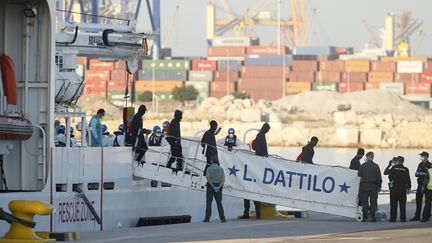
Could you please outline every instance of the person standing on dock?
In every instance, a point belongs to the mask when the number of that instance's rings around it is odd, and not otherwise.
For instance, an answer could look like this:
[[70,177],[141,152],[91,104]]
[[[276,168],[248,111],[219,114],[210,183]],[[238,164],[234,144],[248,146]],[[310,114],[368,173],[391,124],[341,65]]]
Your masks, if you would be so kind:
[[206,159],[206,166],[204,170],[204,176],[206,176],[206,172],[208,168],[212,163],[212,160],[214,164],[215,163],[219,164],[218,159],[218,154],[215,135],[216,132],[218,127],[218,123],[214,120],[210,121],[210,129],[205,132],[201,140],[201,145],[203,149],[202,153],[205,155]]
[[363,218],[362,222],[366,222],[368,217],[368,211],[371,217],[371,222],[376,222],[375,214],[377,207],[378,193],[381,189],[382,180],[379,166],[373,161],[374,157],[374,153],[369,151],[366,155],[366,162],[361,165],[358,172],[358,175],[361,179],[361,192],[360,196],[362,207],[363,214]]
[[219,214],[219,217],[222,223],[226,223],[226,220],[222,203],[222,189],[225,181],[225,177],[223,169],[218,165],[218,161],[212,159],[216,157],[212,157],[211,164],[208,168],[206,178],[207,178],[206,201],[206,207],[205,218],[202,222],[209,222],[211,215],[211,210],[213,198],[215,198]]
[[425,192],[423,187],[424,181],[428,171],[432,166],[432,164],[428,161],[429,155],[430,154],[424,151],[418,155],[422,156],[421,157],[421,161],[418,166],[415,175],[417,178],[417,184],[418,184],[416,192],[416,207],[415,216],[409,221],[417,221],[421,220],[421,213],[423,197],[425,196]]
[[359,148],[356,155],[351,161],[350,164],[349,169],[353,170],[357,170],[358,171],[361,165],[360,160],[361,159],[362,159],[365,153],[364,149],[363,148]]
[[317,137],[315,136],[313,136],[308,144],[303,147],[302,150],[302,162],[306,163],[313,164],[314,148],[318,143],[319,141]]
[[432,194],[432,168],[428,168],[423,180],[422,192],[423,191],[425,195],[425,205],[423,211],[422,218],[421,222],[427,222],[430,220],[431,214]]
[[391,168],[389,172],[389,176],[390,202],[390,218],[389,222],[396,222],[397,212],[397,207],[399,202],[400,214],[400,222],[406,222],[406,208],[407,194],[409,194],[411,187],[411,182],[408,168],[403,166],[404,161],[404,157],[397,157],[396,165]]
[[171,156],[167,164],[166,168],[171,168],[173,162],[177,161],[177,171],[179,171],[183,170],[183,162],[182,149],[181,140],[180,121],[181,123],[183,113],[179,110],[176,110],[174,114],[174,120],[173,118],[170,124],[169,134],[168,135],[167,140],[171,147]]

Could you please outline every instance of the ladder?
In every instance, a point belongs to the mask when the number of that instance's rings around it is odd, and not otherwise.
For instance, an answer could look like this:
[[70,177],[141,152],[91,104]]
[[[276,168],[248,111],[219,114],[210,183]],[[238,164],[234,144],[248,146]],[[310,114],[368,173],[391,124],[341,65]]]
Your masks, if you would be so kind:
[[[225,173],[225,184],[223,190],[224,195],[306,210],[353,218],[361,220],[362,215],[357,202],[360,179],[356,172],[344,167],[299,163],[276,156],[263,157],[257,156],[244,146],[236,148],[230,151],[225,147],[217,145],[219,163]],[[193,190],[205,191],[207,181],[203,174],[206,162],[200,140],[182,138],[184,170],[180,172],[165,166],[170,157],[170,147],[166,144],[160,147],[150,147],[146,153],[145,158],[146,163],[141,166],[133,165],[133,173],[135,177],[154,180]],[[204,150],[209,146],[205,145]]]

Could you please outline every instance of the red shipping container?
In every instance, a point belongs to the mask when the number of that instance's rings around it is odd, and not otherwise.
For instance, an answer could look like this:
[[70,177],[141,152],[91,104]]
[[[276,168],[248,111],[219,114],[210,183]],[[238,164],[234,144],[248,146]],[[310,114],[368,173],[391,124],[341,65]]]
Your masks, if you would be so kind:
[[113,62],[104,62],[97,59],[90,59],[89,62],[89,69],[92,70],[112,70],[114,66]]
[[242,69],[241,75],[242,79],[243,77],[252,78],[281,78],[285,77],[288,78],[289,73],[289,69],[288,67],[276,66],[270,66],[266,67],[262,66],[244,66]]
[[267,100],[277,100],[283,97],[282,90],[268,91],[264,90],[247,90],[245,91],[248,96],[256,102],[260,100],[260,99]]
[[[288,47],[284,46],[280,46],[280,47],[278,50],[278,47],[276,46],[248,46],[247,49],[247,54],[250,55],[270,55],[287,54],[288,52]],[[277,51],[280,50],[280,53]]]
[[126,70],[126,62],[124,61],[118,61],[116,62],[115,62],[113,66],[114,70]]
[[421,73],[420,76],[420,82],[423,83],[432,83],[432,72],[423,72],[425,73]]
[[85,78],[84,78],[86,82],[97,81],[109,80],[110,78],[110,71],[106,70],[105,71],[101,70],[87,70],[85,74]]
[[367,79],[368,73],[359,72],[345,73],[347,72],[343,73],[342,74],[342,81],[340,82],[367,82]]
[[90,89],[85,89],[84,94],[87,95],[93,95],[101,97],[107,97],[107,93],[106,91],[102,91]]
[[359,91],[363,91],[365,87],[364,84],[365,83],[356,82],[358,83],[339,83],[338,86],[338,91],[341,93],[352,92]]
[[427,72],[432,72],[432,61],[427,61],[429,62],[425,62],[424,65],[424,70],[422,71]]
[[216,71],[214,74],[214,80],[217,81],[227,81],[227,79],[228,77],[230,82],[234,82],[238,80],[240,76],[240,73],[236,71]]
[[111,71],[111,76],[110,80],[113,81],[126,81],[128,73],[126,72],[128,71],[122,70],[115,70]]
[[264,91],[283,90],[284,82],[285,84],[286,80],[280,79],[257,79],[247,78],[243,78],[238,81],[238,89],[239,91],[250,90],[259,90]]
[[410,94],[418,94],[427,95],[431,95],[431,84],[429,83],[414,83],[406,82],[405,87],[406,85],[406,91],[405,91],[407,95]]
[[375,89],[379,89],[380,87],[380,83],[365,83],[365,90]]
[[292,64],[292,69],[293,71],[306,72],[314,72],[318,70],[318,61],[304,60],[294,60]]
[[294,82],[314,82],[315,80],[315,72],[299,72],[291,71],[289,75],[289,81]]
[[108,82],[107,87],[108,92],[113,91],[124,91],[127,85],[125,84],[127,83],[113,82]]
[[371,71],[374,72],[396,72],[396,62],[386,61],[388,62],[380,61],[372,61],[371,64]]
[[211,57],[244,57],[246,53],[246,49],[243,47],[210,47],[208,50],[208,56]]
[[316,82],[341,82],[341,73],[339,72],[333,72],[323,71],[321,72],[316,72],[315,77],[316,75]]
[[76,63],[79,65],[83,65],[87,66],[88,59],[85,57],[78,56],[76,59]]
[[345,62],[341,60],[335,60],[333,61],[324,61],[320,62],[319,66],[320,70],[321,71],[338,72],[344,72],[345,68]]
[[396,73],[395,76],[395,82],[419,82],[420,80],[420,74],[416,73]]
[[197,71],[216,71],[217,69],[217,63],[216,61],[206,60],[193,60],[192,63],[192,70]]

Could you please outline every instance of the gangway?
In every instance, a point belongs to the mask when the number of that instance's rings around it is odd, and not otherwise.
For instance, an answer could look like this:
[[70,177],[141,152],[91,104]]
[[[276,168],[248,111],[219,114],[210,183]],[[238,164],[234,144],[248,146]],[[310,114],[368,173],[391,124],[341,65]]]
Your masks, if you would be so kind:
[[[252,200],[289,207],[347,217],[354,218],[358,220],[362,219],[361,211],[357,204],[357,200],[360,180],[356,172],[344,167],[300,163],[277,156],[261,157],[244,148],[238,148],[230,151],[225,147],[217,145],[219,163],[225,172],[225,183],[222,195]],[[146,162],[141,166],[133,165],[133,171],[134,177],[155,180],[181,187],[202,191],[206,190],[206,179],[203,174],[206,163],[203,151],[208,145],[203,148],[199,139],[189,139],[182,138],[181,142],[183,150],[184,170],[180,171],[164,167],[170,157],[170,146],[165,144],[161,147],[149,147],[145,157]]]

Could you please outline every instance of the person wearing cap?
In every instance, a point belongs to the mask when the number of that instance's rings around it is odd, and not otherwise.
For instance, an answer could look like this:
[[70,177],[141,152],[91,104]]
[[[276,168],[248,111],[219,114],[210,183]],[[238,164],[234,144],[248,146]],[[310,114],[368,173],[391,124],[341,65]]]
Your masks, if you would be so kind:
[[406,222],[406,208],[407,194],[409,194],[411,187],[411,182],[408,168],[404,167],[403,162],[404,164],[404,157],[399,156],[395,162],[397,163],[390,169],[389,174],[390,203],[390,218],[389,222],[396,222],[397,213],[397,209],[398,203],[400,210],[400,222]]
[[429,155],[427,152],[424,151],[418,155],[422,156],[421,157],[421,161],[419,164],[415,173],[415,175],[417,178],[416,202],[416,207],[415,216],[409,221],[417,221],[421,220],[421,213],[423,197],[424,197],[425,193],[423,189],[424,180],[426,176],[428,171],[432,166],[432,164],[428,161]]
[[218,158],[218,154],[215,135],[216,132],[218,127],[218,123],[214,120],[213,120],[211,121],[210,122],[210,128],[204,134],[201,140],[201,145],[203,149],[202,152],[205,155],[206,159],[206,166],[204,170],[204,177],[206,174],[207,168],[213,163],[211,162],[219,164]]
[[363,158],[365,152],[363,148],[359,148],[356,155],[351,161],[350,164],[349,169],[353,170],[357,170],[358,171],[361,165],[360,160],[361,159]]
[[171,168],[173,162],[177,161],[177,171],[182,171],[183,169],[183,158],[182,151],[181,138],[180,121],[181,123],[183,113],[179,110],[174,111],[174,119],[171,120],[169,131],[168,135],[166,139],[170,145],[171,151],[171,156],[166,166],[166,168]]
[[[425,175],[423,177],[423,185],[421,189],[424,192],[425,196],[425,205],[423,210],[421,222],[427,222],[430,220],[431,214],[432,193],[432,167],[429,167],[426,171]],[[424,157],[428,155],[425,151],[422,157]]]
[[102,147],[109,147],[111,146],[113,142],[111,138],[112,138],[112,136],[108,130],[108,129],[107,125],[103,124],[102,125]]
[[302,154],[303,158],[302,162],[306,163],[313,164],[314,148],[318,143],[319,141],[317,137],[315,136],[313,136],[308,144],[303,147],[302,150]]
[[234,128],[229,128],[228,130],[228,134],[225,139],[224,144],[224,146],[228,147],[228,151],[232,151],[232,148],[236,146],[237,146],[237,135],[236,137]]
[[369,212],[371,217],[371,222],[376,222],[375,213],[377,209],[377,205],[378,193],[381,189],[382,180],[381,176],[381,172],[379,166],[373,161],[374,157],[374,153],[369,151],[366,155],[366,162],[361,165],[358,171],[358,175],[361,179],[360,185],[361,189],[360,197],[361,201],[363,216],[362,222],[367,222],[368,216]]
[[[218,164],[217,160],[210,160],[211,164],[208,168],[206,178],[207,178],[206,201],[206,208],[205,217],[203,222],[209,222],[211,215],[211,209],[213,198],[215,198],[219,214],[219,217],[222,223],[226,223],[226,220],[222,203],[222,189],[224,185],[225,179],[224,171]],[[216,157],[211,157],[214,158]]]
[[161,146],[162,144],[162,132],[160,127],[158,126],[154,126],[153,128],[153,132],[149,138],[149,146]]
[[114,138],[112,142],[112,146],[115,147],[121,147],[125,146],[125,136],[126,126],[124,124],[120,124],[117,131],[114,131]]
[[398,162],[398,157],[393,157],[389,162],[388,166],[385,168],[387,169],[385,169],[383,174],[385,175],[389,175],[391,168],[395,166]]

